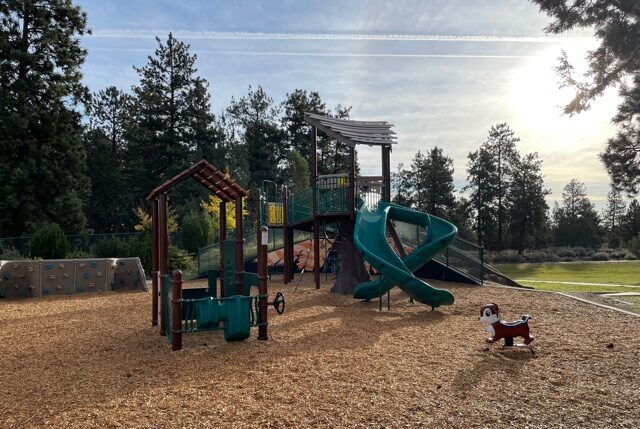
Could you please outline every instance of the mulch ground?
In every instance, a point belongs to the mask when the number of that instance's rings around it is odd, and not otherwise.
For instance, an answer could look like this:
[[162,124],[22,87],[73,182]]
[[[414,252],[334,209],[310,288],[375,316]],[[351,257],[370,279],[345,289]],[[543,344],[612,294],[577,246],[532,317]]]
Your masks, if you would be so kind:
[[[311,287],[312,276],[308,274],[296,292],[276,279],[270,283],[271,294],[283,289],[287,299],[286,313],[280,317],[270,310],[270,341],[251,340],[226,344],[220,331],[185,335],[183,351],[171,352],[169,345],[150,324],[150,294],[144,291],[0,301],[0,428],[163,428],[424,427],[480,428],[493,427],[560,427],[575,428],[640,427],[639,319],[555,295],[491,287],[484,288],[434,282],[453,291],[457,304],[432,311],[421,304],[411,304],[399,290],[393,290],[391,311],[377,311],[378,302],[366,303],[328,293],[328,285],[317,291]],[[532,314],[533,354],[526,349],[505,351],[497,344],[486,346],[484,326],[478,320],[480,305],[492,301],[499,304],[506,319],[515,319],[524,313]]]

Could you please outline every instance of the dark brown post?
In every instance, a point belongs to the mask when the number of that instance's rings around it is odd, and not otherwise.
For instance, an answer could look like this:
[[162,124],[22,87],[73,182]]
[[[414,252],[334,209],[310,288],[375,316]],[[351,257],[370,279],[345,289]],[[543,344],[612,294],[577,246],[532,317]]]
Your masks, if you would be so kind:
[[268,340],[267,327],[267,296],[268,292],[267,285],[267,275],[268,229],[266,226],[262,226],[258,234],[258,259],[259,293],[260,297],[259,302],[260,317],[259,322],[260,323],[258,337],[259,340]]
[[224,264],[224,242],[227,238],[227,223],[226,202],[221,200],[219,207],[220,208],[219,213],[219,248],[220,258],[219,265],[220,275],[218,276],[220,283],[220,293],[216,296],[224,297],[224,288],[222,271]]
[[317,290],[320,286],[319,247],[319,232],[318,230],[319,224],[317,216],[317,180],[318,176],[317,159],[317,128],[313,125],[311,128],[311,172],[312,200],[313,204],[313,236],[314,244],[313,242],[314,254],[314,281]]
[[383,181],[383,200],[389,202],[391,201],[391,180],[390,163],[390,159],[391,145],[383,145],[382,148],[382,159]]
[[349,216],[353,221],[355,214],[355,172],[356,168],[355,153],[355,147],[350,147],[349,154],[349,181],[348,185],[349,187],[348,200],[348,204]]
[[314,261],[314,276],[315,288],[318,289],[320,288],[320,264],[319,233],[319,222],[317,216],[314,216],[313,225],[313,239]]
[[[158,240],[159,284],[159,295],[162,296],[162,291],[165,286],[164,278],[168,275],[168,210],[167,195],[163,193],[158,198]],[[166,330],[165,309],[162,308],[162,302],[160,299],[160,329],[161,335],[166,335]]]
[[241,295],[243,294],[243,284],[244,262],[243,246],[244,242],[243,231],[243,204],[242,197],[238,196],[235,200],[236,222],[236,294]]
[[171,296],[171,311],[172,351],[180,350],[182,347],[182,306],[180,301],[182,297],[182,286],[183,282],[182,277],[182,273],[179,269],[173,272]]
[[288,227],[287,204],[288,196],[288,190],[286,186],[282,186],[282,191],[283,219],[283,240],[284,248],[283,246],[284,256],[284,283],[288,284],[290,280],[291,263],[289,262],[293,259],[290,253],[289,242],[289,238],[290,230]]
[[159,249],[158,238],[158,199],[154,198],[151,202],[152,206],[151,208],[152,226],[152,269],[151,273],[152,279],[152,313],[151,320],[152,326],[156,326],[158,323],[158,313],[159,289],[158,285],[159,279],[159,262],[158,253]]

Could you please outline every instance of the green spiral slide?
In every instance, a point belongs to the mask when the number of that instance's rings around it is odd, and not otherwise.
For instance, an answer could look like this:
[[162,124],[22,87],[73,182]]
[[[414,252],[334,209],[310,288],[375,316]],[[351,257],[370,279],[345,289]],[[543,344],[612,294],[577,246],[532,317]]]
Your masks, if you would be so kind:
[[[376,210],[372,211],[363,206],[358,210],[354,234],[354,243],[363,256],[381,275],[376,280],[359,284],[354,292],[354,298],[367,300],[380,297],[396,285],[417,301],[431,306],[435,308],[441,305],[452,305],[455,297],[448,291],[436,288],[414,276],[412,272],[419,268],[450,244],[457,234],[456,226],[440,218],[395,204],[381,202]],[[427,230],[427,237],[417,248],[402,260],[387,241],[386,229],[388,220],[395,220],[421,226]]]

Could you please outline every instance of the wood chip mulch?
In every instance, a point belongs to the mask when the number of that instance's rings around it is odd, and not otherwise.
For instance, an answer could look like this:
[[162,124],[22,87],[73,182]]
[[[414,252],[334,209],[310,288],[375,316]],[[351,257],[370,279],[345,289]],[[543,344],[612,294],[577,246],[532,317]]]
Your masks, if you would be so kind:
[[[184,350],[171,353],[169,343],[150,324],[150,294],[142,292],[101,293],[74,296],[0,301],[0,428],[317,428],[414,428],[419,427],[484,428],[488,427],[569,428],[640,427],[639,319],[551,294],[490,287],[476,287],[434,282],[453,291],[457,304],[432,311],[421,304],[410,304],[402,291],[393,290],[391,311],[378,312],[378,302],[367,303],[328,293],[329,282],[318,292],[311,287],[312,275],[307,274],[296,292],[276,278],[269,285],[272,297],[279,289],[285,292],[288,307],[281,317],[270,309],[270,341],[256,341],[257,330],[247,342],[225,343],[220,331],[184,335]],[[502,350],[501,345],[486,346],[484,326],[478,320],[480,305],[490,302],[498,303],[506,319],[515,319],[525,313],[532,315],[533,350]]]

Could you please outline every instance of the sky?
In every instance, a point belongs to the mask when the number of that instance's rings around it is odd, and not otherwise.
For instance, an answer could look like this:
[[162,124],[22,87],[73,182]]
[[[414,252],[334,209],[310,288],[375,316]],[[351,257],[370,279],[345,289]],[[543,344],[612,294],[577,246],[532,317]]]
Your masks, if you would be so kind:
[[[143,66],[156,46],[155,35],[165,39],[169,31],[188,44],[197,56],[198,73],[210,83],[213,113],[220,114],[232,98],[246,94],[249,86],[261,85],[277,103],[296,88],[318,91],[328,106],[350,105],[352,119],[393,122],[399,140],[392,153],[392,169],[402,162],[407,167],[418,150],[425,152],[437,145],[454,160],[454,182],[457,190],[466,184],[467,154],[480,146],[492,125],[506,121],[521,140],[517,146],[521,153],[538,152],[542,160],[546,186],[553,192],[548,199],[550,205],[561,198],[562,187],[573,178],[585,182],[590,199],[601,209],[610,183],[598,156],[615,130],[610,121],[619,100],[613,89],[592,104],[590,111],[570,117],[562,114],[562,106],[571,99],[572,91],[559,88],[554,67],[562,50],[566,51],[578,71],[584,70],[584,56],[597,42],[588,32],[551,37],[543,32],[550,19],[539,12],[536,6],[524,0],[491,0],[385,1],[365,0],[281,1],[142,0],[77,0],[87,15],[93,34],[82,39],[88,54],[84,68],[84,81],[93,92],[111,85],[127,90],[138,81],[134,66]],[[379,148],[358,148],[362,174],[381,175]]]

